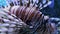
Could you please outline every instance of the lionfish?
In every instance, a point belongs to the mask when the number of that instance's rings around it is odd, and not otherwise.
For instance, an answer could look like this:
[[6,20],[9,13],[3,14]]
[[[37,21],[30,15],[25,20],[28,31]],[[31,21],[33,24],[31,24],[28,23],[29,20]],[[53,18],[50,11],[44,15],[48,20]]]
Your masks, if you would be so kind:
[[[19,31],[21,33],[19,34],[56,34],[56,30],[57,30],[54,23],[49,22],[49,17],[44,15],[45,14],[41,14],[43,13],[39,11],[39,8],[40,4],[39,6],[40,2],[41,2],[43,5],[42,1],[42,0],[41,1],[39,0],[38,0],[39,2],[38,2],[37,6],[35,1],[34,4],[32,0],[25,0],[27,1],[26,4],[24,0],[24,3],[22,0],[18,1],[20,2],[20,5],[18,6],[14,6],[14,4],[13,3],[9,4],[12,6],[8,9],[8,12],[17,16],[17,18],[21,19],[22,21],[23,22],[26,24],[25,27],[27,24],[28,28],[26,27],[25,29],[21,28],[24,29]],[[46,4],[48,1],[46,0]],[[43,7],[44,5],[41,6]],[[15,2],[15,4],[16,4],[16,3]],[[21,32],[22,30],[22,33]],[[23,25],[24,25],[24,24],[23,24]]]
[[[37,32],[37,34],[55,34],[56,32],[56,28],[54,23],[47,22],[49,21],[49,17],[44,15],[45,14],[41,14],[43,13],[39,11],[38,8],[34,7],[30,7],[22,6],[14,6],[9,9],[10,13],[15,15],[28,25],[30,26],[30,33],[27,34],[35,34],[33,33]],[[24,34],[25,34],[25,33],[24,32]]]

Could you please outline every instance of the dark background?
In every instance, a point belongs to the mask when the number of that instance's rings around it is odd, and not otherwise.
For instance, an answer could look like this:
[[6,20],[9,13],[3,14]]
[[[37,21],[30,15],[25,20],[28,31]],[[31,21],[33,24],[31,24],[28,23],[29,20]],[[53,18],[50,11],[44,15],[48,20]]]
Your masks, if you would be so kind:
[[51,17],[59,17],[60,19],[60,0],[51,0],[54,1],[51,5],[41,10],[43,13],[43,14],[47,15]]

